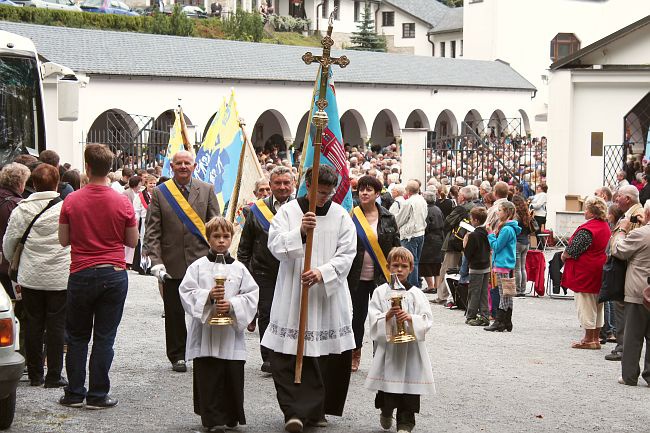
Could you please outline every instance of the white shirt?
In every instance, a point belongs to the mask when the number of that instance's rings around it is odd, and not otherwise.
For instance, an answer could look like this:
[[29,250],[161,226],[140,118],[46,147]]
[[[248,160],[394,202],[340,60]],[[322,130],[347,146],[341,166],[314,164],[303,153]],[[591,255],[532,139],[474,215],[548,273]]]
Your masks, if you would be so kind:
[[[308,312],[304,351],[305,356],[316,357],[329,354],[337,354],[354,348],[355,344],[351,326],[352,318],[351,299],[346,279],[356,253],[356,230],[348,212],[336,203],[332,203],[326,216],[318,216],[312,248],[312,269],[316,268],[322,273],[323,281],[309,288]],[[298,200],[293,200],[280,208],[273,220],[269,232],[268,246],[270,251],[280,262],[268,327],[260,344],[274,351],[292,355],[296,355],[300,310],[301,288],[300,277],[302,273],[305,250],[300,230],[303,214]]]
[[428,207],[424,198],[419,194],[414,194],[407,199],[402,205],[396,216],[396,220],[399,230],[401,239],[406,240],[424,235],[426,227],[426,219],[428,212]]
[[215,264],[206,257],[202,257],[191,264],[188,268],[179,288],[180,299],[186,314],[187,331],[186,352],[186,361],[198,357],[211,357],[229,360],[246,360],[246,352],[244,330],[254,317],[257,311],[258,295],[259,289],[253,278],[243,264],[237,261],[227,265],[228,275],[225,285],[225,298],[232,304],[231,315],[235,320],[235,324],[228,326],[210,326],[208,320],[212,317],[213,305],[209,297],[209,293],[214,284]]

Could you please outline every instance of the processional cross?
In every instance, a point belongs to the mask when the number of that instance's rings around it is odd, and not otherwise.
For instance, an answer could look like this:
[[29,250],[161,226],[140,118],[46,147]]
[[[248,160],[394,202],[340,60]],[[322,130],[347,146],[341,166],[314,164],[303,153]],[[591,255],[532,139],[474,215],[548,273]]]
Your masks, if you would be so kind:
[[[310,52],[305,53],[301,58],[306,64],[319,63],[320,69],[320,83],[317,103],[318,111],[312,115],[312,122],[316,128],[316,133],[314,137],[311,180],[309,191],[309,212],[315,213],[318,187],[318,178],[323,131],[328,123],[328,116],[324,109],[329,105],[326,97],[331,64],[344,68],[350,63],[349,59],[344,55],[337,58],[331,57],[331,48],[334,44],[332,36],[335,8],[329,16],[327,33],[320,42],[323,47],[323,55],[315,56]],[[303,284],[301,289],[300,318],[298,334],[295,372],[294,383],[301,383],[305,337],[308,309],[309,285]],[[313,238],[313,229],[309,229],[306,234],[306,242],[303,272],[309,272],[311,265]]]

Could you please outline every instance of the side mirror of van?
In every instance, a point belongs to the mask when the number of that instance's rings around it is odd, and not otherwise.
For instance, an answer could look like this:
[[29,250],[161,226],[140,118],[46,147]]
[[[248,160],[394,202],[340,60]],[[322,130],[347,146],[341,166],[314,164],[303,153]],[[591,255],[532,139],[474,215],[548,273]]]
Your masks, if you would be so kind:
[[58,117],[59,121],[74,121],[78,120],[79,114],[79,93],[80,83],[76,76],[72,75],[65,75],[57,80]]

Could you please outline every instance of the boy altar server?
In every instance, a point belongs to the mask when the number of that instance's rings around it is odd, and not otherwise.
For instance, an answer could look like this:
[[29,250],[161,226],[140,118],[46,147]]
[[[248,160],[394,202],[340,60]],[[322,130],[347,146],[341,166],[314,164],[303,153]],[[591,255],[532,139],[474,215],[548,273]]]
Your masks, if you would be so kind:
[[[338,175],[332,167],[321,165],[318,178],[316,214],[308,212],[309,204],[307,197],[301,197],[282,206],[274,218],[269,231],[268,250],[280,261],[280,265],[271,309],[270,322],[261,343],[270,350],[271,369],[279,403],[285,419],[285,430],[293,433],[302,432],[304,424],[326,426],[325,414],[342,415],[350,379],[351,365],[351,351],[355,346],[352,328],[351,299],[346,279],[356,253],[356,229],[347,210],[330,200],[338,181]],[[294,384],[294,379],[300,311],[301,284],[310,286],[301,384]],[[311,270],[303,273],[306,233],[309,228],[314,228]],[[305,179],[310,190],[311,169],[307,169]]]
[[[210,249],[208,255],[197,260],[189,266],[180,286],[179,291],[184,310],[190,317],[187,334],[186,360],[193,360],[194,382],[194,411],[201,419],[208,432],[224,432],[226,427],[232,428],[240,424],[246,424],[243,406],[244,396],[244,365],[246,357],[244,330],[256,314],[258,298],[258,286],[244,265],[230,257],[228,253],[234,231],[233,225],[223,217],[214,217],[205,226]],[[217,267],[217,254],[224,254],[227,278],[224,286],[216,286],[215,279]],[[229,314],[234,320],[233,325],[210,326],[209,321],[215,312]]]
[[[414,266],[414,259],[412,253],[402,246],[391,250],[387,258],[390,273],[395,274],[407,291],[403,295],[401,308],[391,306],[390,293],[391,289],[388,283],[376,288],[369,305],[370,335],[377,347],[365,385],[368,389],[377,391],[375,407],[381,410],[380,417],[380,426],[385,429],[391,429],[393,412],[397,409],[396,417],[398,433],[411,432],[415,425],[415,413],[419,413],[420,405],[420,395],[435,392],[432,370],[425,344],[425,335],[432,325],[432,314],[428,300],[421,290],[408,282],[408,277]],[[399,322],[410,321],[416,340],[408,343],[388,343],[389,329],[393,317]]]

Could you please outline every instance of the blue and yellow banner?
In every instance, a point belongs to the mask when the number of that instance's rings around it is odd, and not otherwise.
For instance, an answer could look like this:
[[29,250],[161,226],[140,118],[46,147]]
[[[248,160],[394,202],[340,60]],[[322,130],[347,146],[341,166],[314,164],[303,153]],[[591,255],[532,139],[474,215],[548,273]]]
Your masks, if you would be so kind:
[[[320,164],[334,167],[339,175],[339,183],[336,189],[332,200],[345,208],[348,212],[352,210],[352,200],[349,173],[346,163],[347,159],[345,155],[336,98],[336,93],[330,68],[326,97],[328,104],[325,110],[329,119],[328,124],[323,131],[320,160]],[[303,149],[304,158],[302,168],[303,178],[299,187],[297,197],[305,196],[307,192],[303,174],[313,165],[314,151],[313,143],[315,138],[316,128],[311,122],[313,115],[318,109],[315,104],[318,98],[318,91],[314,91],[309,119],[309,135],[306,145]],[[318,77],[315,89],[320,88],[320,67]]]
[[371,257],[375,265],[380,268],[387,282],[390,282],[390,273],[388,270],[387,260],[378,242],[378,237],[368,222],[360,207],[354,207],[352,214],[352,219],[356,227],[358,235],[364,245],[365,249]]
[[224,213],[232,195],[237,177],[240,156],[244,143],[244,137],[239,122],[239,118],[235,101],[234,90],[227,105],[223,104],[219,111],[219,115],[215,117],[197,154],[197,166],[193,176],[213,185],[221,209]]
[[273,219],[274,215],[262,199],[251,205],[250,210],[260,223],[263,229],[267,232],[269,231],[271,223]]
[[179,110],[174,110],[175,116],[175,120],[172,129],[170,133],[170,137],[163,164],[162,176],[169,177],[173,176],[170,165],[173,155],[177,152],[184,149],[182,129]]
[[176,214],[189,231],[207,244],[208,242],[206,236],[205,225],[200,217],[189,204],[176,185],[173,179],[169,179],[158,187],[160,191],[168,202]]

